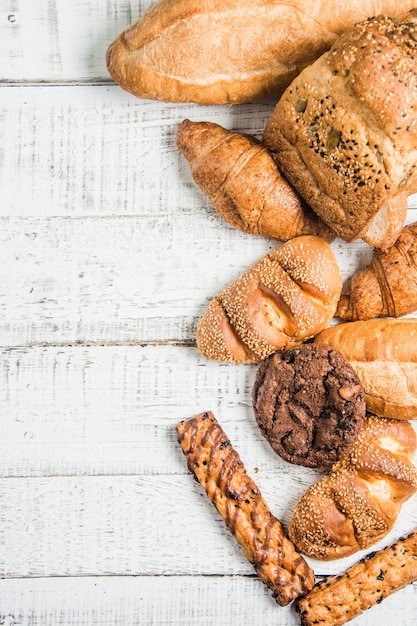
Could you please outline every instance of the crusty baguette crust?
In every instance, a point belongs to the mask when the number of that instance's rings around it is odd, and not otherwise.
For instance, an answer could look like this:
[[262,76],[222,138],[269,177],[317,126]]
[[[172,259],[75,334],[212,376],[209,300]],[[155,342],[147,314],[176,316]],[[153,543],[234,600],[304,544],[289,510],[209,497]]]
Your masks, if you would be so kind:
[[306,204],[283,177],[270,153],[255,138],[248,135],[230,131],[212,122],[192,122],[187,119],[182,121],[178,128],[176,138],[177,145],[189,162],[194,180],[211,201],[218,214],[234,227],[246,233],[268,237],[283,241],[302,235],[309,234],[321,236],[327,241],[332,241],[336,236]]
[[340,575],[330,577],[316,584],[312,591],[296,601],[296,609],[300,616],[302,626],[340,626],[377,604],[396,591],[417,580],[417,530],[400,538],[394,543],[376,552],[371,553]]
[[370,412],[382,416],[403,420],[417,419],[417,318],[381,318],[361,321],[348,322],[327,328],[316,336],[315,341],[319,343],[325,343],[340,351],[349,362],[358,375],[365,392],[367,407]]
[[311,486],[299,500],[293,512],[289,528],[289,536],[299,551],[309,556],[324,560],[330,560],[350,555],[362,549],[366,549],[380,540],[392,529],[403,503],[417,491],[417,470],[412,462],[417,446],[416,433],[409,423],[368,415],[357,441],[348,456],[334,465],[329,473]]
[[235,363],[259,362],[277,350],[290,348],[317,334],[328,325],[334,314],[341,290],[342,280],[336,259],[328,243],[320,237],[306,235],[292,239],[266,255],[214,297],[198,324],[196,336],[197,346],[202,354],[210,359]]
[[407,208],[407,196],[417,190],[417,134],[416,130],[417,108],[417,77],[415,71],[417,56],[417,11],[400,21],[387,17],[379,17],[360,23],[339,38],[328,52],[306,69],[295,79],[279,101],[267,123],[263,139],[266,146],[273,152],[284,175],[313,209],[339,236],[349,242],[360,237],[374,247],[385,249],[393,244],[404,224]]
[[306,2],[267,0],[161,0],[150,7],[138,21],[121,33],[109,47],[107,53],[107,65],[110,74],[121,87],[139,97],[176,102],[195,102],[201,104],[234,104],[278,95],[304,67],[329,48],[338,35],[354,25],[357,21],[376,14],[401,15],[413,6],[413,0],[405,0],[400,4],[394,0],[353,0],[347,3],[336,3],[331,0],[310,0]]
[[277,604],[284,606],[311,589],[314,583],[313,571],[287,538],[279,520],[273,516],[255,483],[247,474],[237,452],[234,448],[212,413],[206,412],[184,421],[177,425],[178,440],[186,457],[188,467],[200,483],[224,520],[227,526],[240,544],[259,577],[272,591]]
[[387,251],[375,250],[370,265],[358,271],[351,279],[349,292],[342,295],[339,301],[336,316],[349,321],[365,320],[381,316],[399,317],[417,311],[417,222],[403,228],[396,242]]

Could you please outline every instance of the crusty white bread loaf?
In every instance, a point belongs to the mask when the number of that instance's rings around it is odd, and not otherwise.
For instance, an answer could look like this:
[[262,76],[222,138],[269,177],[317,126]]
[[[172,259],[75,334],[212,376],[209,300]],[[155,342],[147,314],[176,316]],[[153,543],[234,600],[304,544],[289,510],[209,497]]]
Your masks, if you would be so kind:
[[386,316],[397,317],[409,314],[417,310],[417,221],[403,228],[398,238],[392,247],[385,251],[375,250],[370,264],[355,273],[349,283],[349,289],[341,295],[336,313],[336,317],[352,321],[369,319]]
[[269,237],[282,241],[306,234],[318,235],[329,241],[335,238],[334,234],[306,204],[283,177],[271,155],[255,138],[248,135],[230,131],[217,124],[210,122],[192,122],[186,118],[178,127],[176,138],[177,145],[189,162],[194,180],[211,201],[218,214],[235,227],[246,233]]
[[417,435],[410,423],[368,415],[358,438],[349,455],[334,465],[329,474],[320,479],[307,490],[296,505],[290,522],[288,535],[300,552],[322,560],[330,560],[350,555],[362,549],[366,549],[383,538],[393,527],[403,503],[417,491],[417,470],[412,462],[417,446]]
[[351,620],[395,592],[407,585],[417,580],[417,529],[411,533],[400,537],[396,542],[366,556],[340,575],[328,577],[318,582],[311,591],[296,601],[296,610],[300,616],[302,626],[340,626]]
[[331,0],[306,0],[302,3],[291,0],[284,2],[276,0],[161,0],[150,7],[138,21],[121,33],[109,47],[107,53],[107,65],[110,74],[121,87],[139,97],[176,102],[195,102],[201,104],[234,104],[280,94],[301,69],[327,51],[338,35],[350,28],[358,21],[377,14],[401,15],[414,6],[413,0],[403,0],[400,4],[395,0],[351,0],[347,2],[335,2]]
[[417,419],[417,318],[380,318],[368,320],[342,323],[324,330],[315,338],[315,342],[327,344],[341,352],[356,372],[364,389],[368,411],[379,415],[402,420]]
[[320,237],[306,235],[292,239],[266,255],[214,297],[198,324],[196,337],[197,345],[201,353],[210,359],[235,363],[259,362],[277,350],[290,348],[317,334],[326,327],[334,314],[342,283],[340,271],[334,255],[328,243]]
[[362,22],[340,37],[328,52],[301,73],[289,86],[277,104],[266,125],[263,141],[274,154],[283,173],[312,208],[346,242],[360,237],[375,248],[386,249],[394,243],[404,225],[407,208],[407,197],[417,189],[417,9],[400,21],[387,17],[379,17]]

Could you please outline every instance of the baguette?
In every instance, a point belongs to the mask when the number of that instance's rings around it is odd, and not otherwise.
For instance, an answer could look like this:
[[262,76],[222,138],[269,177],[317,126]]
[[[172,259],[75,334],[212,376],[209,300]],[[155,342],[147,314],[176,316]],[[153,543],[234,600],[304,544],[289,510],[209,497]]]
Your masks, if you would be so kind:
[[276,98],[301,70],[328,49],[339,35],[358,21],[377,14],[400,16],[416,4],[411,0],[403,0],[400,4],[395,0],[353,0],[343,3],[336,3],[332,0],[308,0],[304,2],[267,0],[161,0],[148,8],[139,20],[121,33],[109,46],[106,57],[108,70],[113,79],[124,89],[138,97],[175,102],[195,102],[201,104],[234,104],[271,97]]
[[341,352],[356,372],[364,389],[368,411],[377,415],[403,420],[417,419],[417,318],[380,318],[363,321],[347,322],[325,329],[315,338],[315,342],[327,344]]
[[280,99],[266,125],[263,139],[266,146],[273,152],[284,175],[313,209],[343,240],[350,241],[361,238],[375,248],[387,249],[395,242],[405,222],[408,196],[417,190],[417,9],[400,21],[387,17],[379,17],[361,22],[338,39],[331,49],[298,76]]
[[321,236],[328,241],[332,241],[335,235],[304,202],[282,176],[274,160],[268,152],[255,138],[227,130],[215,123],[184,120],[179,126],[177,132],[177,145],[189,162],[194,180],[211,201],[218,214],[234,227],[246,233],[268,237],[283,241],[305,234],[311,234]]
[[376,552],[371,553],[352,566],[341,575],[329,577],[316,584],[312,591],[301,598],[297,599],[295,607],[300,616],[302,626],[340,626],[354,618],[395,592],[417,580],[417,530],[401,537],[394,543]]
[[266,255],[214,297],[205,313],[198,323],[196,337],[197,346],[202,354],[210,359],[234,363],[250,363],[261,361],[277,350],[293,347],[314,336],[326,327],[334,314],[341,290],[342,281],[340,271],[333,253],[328,243],[322,238],[306,235],[292,239]]
[[311,589],[314,583],[314,575],[313,571],[287,538],[281,523],[270,511],[266,502],[254,482],[247,474],[237,452],[211,412],[205,412],[178,424],[177,428],[178,440],[186,457],[189,470],[194,474],[225,521],[227,526],[240,544],[260,579],[270,588],[277,603],[284,606]]
[[358,271],[351,279],[349,292],[342,294],[337,307],[336,316],[349,321],[365,320],[384,316],[398,317],[409,314],[417,310],[417,222],[404,228],[393,246],[386,251],[375,250],[370,265]]
[[416,434],[410,423],[368,415],[360,433],[348,456],[335,464],[329,474],[320,479],[307,490],[297,503],[291,519],[288,534],[299,551],[309,556],[324,560],[330,560],[350,555],[367,548],[383,538],[393,527],[403,503],[417,491],[417,470],[412,462],[417,446]]

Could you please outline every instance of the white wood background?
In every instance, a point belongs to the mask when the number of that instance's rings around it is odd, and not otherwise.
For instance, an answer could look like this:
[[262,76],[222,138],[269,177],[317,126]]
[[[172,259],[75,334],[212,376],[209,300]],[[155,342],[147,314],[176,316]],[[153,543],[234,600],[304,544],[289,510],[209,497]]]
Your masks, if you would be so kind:
[[[141,101],[123,91],[110,80],[105,67],[105,50],[117,34],[141,15],[151,0],[0,0],[0,421],[0,624],[10,626],[220,625],[291,626],[300,623],[292,607],[279,608],[254,573],[206,496],[187,471],[174,431],[178,421],[206,409],[213,410],[275,513],[287,526],[296,500],[320,474],[288,465],[275,456],[257,431],[251,408],[251,390],[257,367],[225,365],[206,361],[194,347],[195,326],[212,296],[278,243],[241,234],[220,220],[191,178],[189,168],[175,146],[176,125],[184,118],[215,121],[227,127],[260,136],[274,103],[209,108]],[[352,622],[358,626],[387,626],[399,622],[417,626],[417,585],[410,586]],[[364,243],[346,244],[338,240],[332,244],[345,278],[369,260],[371,251]],[[380,546],[417,526],[416,497],[405,505],[395,528]],[[318,576],[341,572],[361,555],[325,564],[309,560]],[[409,222],[417,219],[416,197],[410,199]]]

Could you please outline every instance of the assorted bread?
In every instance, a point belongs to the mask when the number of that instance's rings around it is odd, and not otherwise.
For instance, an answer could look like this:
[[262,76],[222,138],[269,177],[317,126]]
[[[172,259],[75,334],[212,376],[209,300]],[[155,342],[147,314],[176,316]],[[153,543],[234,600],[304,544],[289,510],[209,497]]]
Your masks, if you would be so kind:
[[201,104],[235,104],[272,96],[276,98],[300,71],[329,48],[338,36],[359,21],[376,14],[385,14],[399,17],[416,4],[411,0],[403,0],[400,4],[395,0],[353,0],[338,4],[330,0],[308,0],[304,2],[267,0],[160,0],[149,7],[139,20],[122,32],[109,47],[107,53],[108,72],[121,87],[138,97],[177,102],[195,102]]
[[407,209],[407,197],[417,190],[417,30],[417,10],[400,20],[385,16],[379,16],[360,23],[337,39],[332,48],[297,76],[279,100],[266,125],[262,141],[273,153],[283,173],[312,208],[341,238],[347,241],[360,238],[376,248],[387,249],[394,243],[404,225]]
[[417,318],[380,318],[369,320],[343,323],[327,328],[317,335],[314,342],[329,345],[342,353],[358,375],[364,390],[368,411],[377,415],[403,420],[417,419]]
[[291,519],[288,532],[290,538],[301,553],[318,559],[329,560],[347,556],[369,547],[384,537],[393,527],[403,503],[417,491],[417,468],[411,463],[417,447],[416,433],[410,423],[368,415],[356,441],[348,455],[333,466],[330,472],[311,486],[296,504]]
[[348,292],[342,294],[336,312],[336,316],[342,319],[351,321],[364,320],[385,316],[398,317],[409,314],[417,310],[417,222],[405,227],[392,247],[385,251],[375,250],[370,265],[360,270],[351,278]]
[[208,197],[219,215],[236,228],[246,233],[268,237],[283,241],[305,234],[319,235],[328,241],[334,240],[335,235],[306,204],[282,176],[273,158],[262,144],[253,137],[228,130],[213,122],[193,122],[184,119],[178,127],[176,138],[177,146],[188,160],[194,180]]
[[197,346],[202,354],[210,359],[233,363],[244,363],[259,362],[277,350],[293,347],[316,335],[327,326],[334,315],[342,284],[340,270],[333,252],[328,243],[320,237],[304,235],[286,242],[263,257],[213,298],[198,324],[196,336]]
[[[189,468],[203,488],[280,606],[295,601],[303,625],[339,626],[416,578],[417,533],[402,537],[398,542],[361,560],[343,574],[314,585],[314,573],[302,555],[325,560],[341,558],[371,547],[392,529],[403,503],[417,491],[417,468],[412,464],[417,447],[416,432],[408,421],[417,418],[417,319],[397,318],[417,310],[417,224],[404,228],[408,196],[417,191],[417,13],[416,0],[337,3],[313,0],[304,3],[236,0],[159,0],[108,47],[107,66],[113,79],[136,97],[202,104],[236,104],[281,95],[266,125],[262,141],[211,122],[182,121],[177,128],[176,143],[190,165],[192,176],[222,218],[241,231],[286,242],[256,263],[213,298],[197,326],[196,343],[204,357],[230,363],[261,363],[253,390],[253,407],[258,426],[275,451],[289,463],[331,469],[302,495],[293,512],[287,536],[281,522],[272,513],[211,411],[178,423],[176,431]],[[342,278],[330,245],[336,234],[347,242],[360,238],[375,248],[371,263],[352,277],[348,292],[341,295]],[[328,327],[334,315],[349,322]]]
[[180,423],[176,427],[179,442],[186,458],[188,467],[202,486],[224,520],[227,526],[240,544],[260,579],[270,588],[277,603],[283,607],[311,589],[314,583],[314,572],[288,539],[281,523],[271,512],[259,489],[247,473],[239,456],[212,412],[204,412]]

